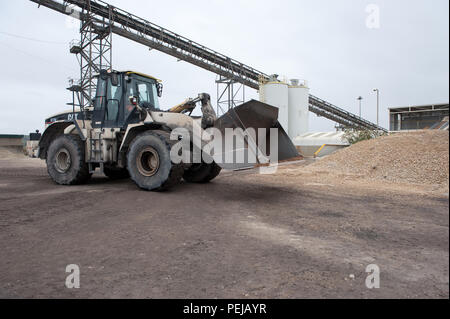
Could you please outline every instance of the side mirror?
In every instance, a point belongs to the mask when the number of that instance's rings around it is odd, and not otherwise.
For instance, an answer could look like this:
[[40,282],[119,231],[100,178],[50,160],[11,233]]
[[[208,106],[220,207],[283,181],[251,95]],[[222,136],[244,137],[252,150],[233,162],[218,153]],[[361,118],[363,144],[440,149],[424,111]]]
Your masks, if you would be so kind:
[[138,106],[138,100],[136,96],[131,96],[130,95],[129,100],[131,104],[136,106],[137,104]]
[[163,88],[163,84],[161,83],[157,83],[157,93],[158,97],[162,97]]
[[111,73],[111,85],[116,87],[117,86],[119,85],[119,81],[118,74],[116,73]]

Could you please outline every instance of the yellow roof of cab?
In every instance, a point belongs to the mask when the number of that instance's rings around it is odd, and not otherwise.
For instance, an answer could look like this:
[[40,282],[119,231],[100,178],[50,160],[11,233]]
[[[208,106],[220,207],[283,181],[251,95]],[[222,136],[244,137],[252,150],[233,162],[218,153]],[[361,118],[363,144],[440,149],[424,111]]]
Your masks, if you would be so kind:
[[126,71],[124,72],[128,75],[131,74],[135,74],[140,76],[152,79],[157,81],[158,82],[162,82],[161,80],[152,76],[137,72],[133,71]]

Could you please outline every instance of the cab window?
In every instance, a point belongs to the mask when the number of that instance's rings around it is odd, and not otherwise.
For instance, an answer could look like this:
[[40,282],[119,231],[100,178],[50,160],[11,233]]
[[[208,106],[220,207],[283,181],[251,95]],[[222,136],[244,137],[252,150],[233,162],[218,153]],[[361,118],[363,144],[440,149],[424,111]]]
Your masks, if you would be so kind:
[[119,76],[119,82],[117,86],[113,86],[109,77],[108,82],[108,88],[107,93],[108,91],[107,107],[105,116],[105,120],[108,121],[116,121],[119,113],[119,108],[120,102],[122,98],[122,89],[121,80]]
[[133,111],[134,107],[131,103],[129,99],[130,97],[137,96],[137,95],[134,83],[131,83],[126,86],[125,106],[124,115],[124,119],[127,119],[132,111]]
[[97,110],[101,110],[103,106],[103,101],[106,96],[106,80],[102,79],[99,77],[98,79],[96,91],[96,96],[94,102],[94,109]]
[[140,105],[146,108],[154,109],[159,110],[159,104],[157,92],[157,88],[156,81],[151,79],[144,78],[139,76],[135,78],[135,86],[138,99]]

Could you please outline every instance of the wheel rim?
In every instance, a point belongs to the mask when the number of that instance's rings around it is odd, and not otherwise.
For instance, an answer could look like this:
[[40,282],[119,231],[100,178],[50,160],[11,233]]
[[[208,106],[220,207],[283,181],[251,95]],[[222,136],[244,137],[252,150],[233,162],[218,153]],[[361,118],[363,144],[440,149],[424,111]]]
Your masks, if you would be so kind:
[[55,157],[55,166],[56,170],[60,173],[65,173],[70,169],[71,165],[71,158],[70,154],[67,149],[63,148],[64,149],[59,150]]
[[147,147],[140,151],[136,159],[138,169],[141,174],[148,177],[155,175],[158,170],[160,165],[160,161],[158,153],[154,148],[151,147]]

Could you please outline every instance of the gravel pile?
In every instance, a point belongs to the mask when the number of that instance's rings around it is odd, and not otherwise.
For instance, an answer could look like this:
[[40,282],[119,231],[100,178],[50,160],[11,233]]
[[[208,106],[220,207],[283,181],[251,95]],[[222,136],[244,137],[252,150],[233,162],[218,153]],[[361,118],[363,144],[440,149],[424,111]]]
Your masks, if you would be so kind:
[[363,175],[369,178],[387,180],[394,182],[405,182],[423,184],[432,184],[449,185],[449,131],[430,130],[415,132],[397,133],[371,140],[360,142],[333,154],[309,166],[313,170],[331,170],[337,173],[345,173]]

